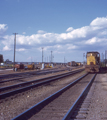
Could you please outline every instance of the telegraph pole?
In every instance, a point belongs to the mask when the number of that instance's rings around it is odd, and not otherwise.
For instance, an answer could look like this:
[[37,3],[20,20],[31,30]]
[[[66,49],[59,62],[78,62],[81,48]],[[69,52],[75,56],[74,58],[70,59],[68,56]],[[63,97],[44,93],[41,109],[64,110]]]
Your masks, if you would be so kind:
[[84,56],[85,58],[85,53],[83,53],[83,65],[85,65],[85,61]]
[[107,54],[107,50],[105,50],[105,66],[106,68],[106,64]]
[[43,46],[42,48],[42,64],[43,62]]
[[65,56],[64,58],[64,66],[65,64]]
[[104,60],[104,56],[102,52],[102,66],[103,68]]
[[54,54],[53,57],[52,56],[53,59],[53,63],[54,61]]
[[51,52],[51,64],[52,62],[52,50]]
[[16,34],[19,34],[17,33],[12,33],[15,35],[14,42],[14,72],[15,70],[15,57],[16,45]]
[[47,64],[48,62],[48,56],[47,58]]

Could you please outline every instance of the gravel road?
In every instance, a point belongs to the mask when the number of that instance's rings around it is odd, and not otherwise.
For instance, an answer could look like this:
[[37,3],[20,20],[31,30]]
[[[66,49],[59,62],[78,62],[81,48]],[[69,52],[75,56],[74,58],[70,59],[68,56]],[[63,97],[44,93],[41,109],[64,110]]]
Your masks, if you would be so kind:
[[89,113],[88,111],[87,118],[85,119],[90,120],[107,120],[107,74],[98,74],[94,82],[95,85],[92,98],[91,99],[91,103],[89,109]]

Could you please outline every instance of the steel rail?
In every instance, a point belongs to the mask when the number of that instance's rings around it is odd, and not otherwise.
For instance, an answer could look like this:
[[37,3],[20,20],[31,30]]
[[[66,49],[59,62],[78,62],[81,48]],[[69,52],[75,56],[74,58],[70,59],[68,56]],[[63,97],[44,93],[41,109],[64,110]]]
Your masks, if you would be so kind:
[[55,99],[59,96],[64,92],[74,85],[87,75],[88,75],[88,73],[84,75],[74,81],[68,85],[61,89],[55,93],[51,95],[45,99],[35,105],[28,109],[24,112],[20,114],[11,120],[27,120],[33,115],[33,111],[35,111],[35,114],[38,112],[49,103]]
[[[65,68],[64,70],[60,70],[52,71],[54,70],[50,71],[47,71],[43,72],[45,71],[40,72],[36,72],[36,74],[32,74],[31,72],[31,75],[39,75],[52,73],[63,71],[65,71]],[[12,81],[19,79],[22,79],[27,77],[29,76],[21,76],[23,77],[16,76],[16,78],[12,78],[7,80],[0,81],[0,83],[2,83]],[[28,74],[27,73],[27,75],[28,75]],[[18,77],[18,78],[17,79],[17,77]]]
[[55,77],[56,77],[60,76],[65,77],[61,75],[66,75],[73,74],[79,72],[80,72],[85,69],[81,69],[83,70],[79,70],[66,73],[61,74],[48,77],[38,79],[26,82],[20,83],[13,85],[12,85],[5,87],[1,87],[0,90],[1,91],[7,90],[13,88],[15,88],[19,86],[19,87],[22,86],[29,84],[31,84],[35,82],[41,81],[45,79],[49,79]]
[[13,81],[18,79],[18,80],[23,78],[25,77],[19,77],[17,76],[16,78],[12,78],[7,80],[0,81],[0,83],[8,82]]
[[[49,77],[36,80],[30,81],[23,83],[10,86],[6,87],[0,88],[0,91],[6,90],[7,88],[7,90],[14,87],[17,88],[15,87],[22,85],[20,86],[27,84],[29,84],[34,83],[32,84],[34,85],[31,85],[21,88],[14,90],[4,93],[0,94],[0,98],[3,99],[12,95],[16,94],[20,92],[23,92],[31,88],[33,88],[44,84],[48,83],[52,81],[55,81],[56,80],[67,76],[70,75],[83,71],[84,69],[80,70],[74,71],[68,73],[62,74],[55,76],[51,76]],[[41,81],[43,82],[41,82],[34,84],[35,81],[36,82],[37,81]],[[49,79],[45,81],[44,81],[41,80],[45,80],[43,79]]]
[[80,95],[72,106],[68,111],[65,116],[64,116],[62,120],[70,120],[70,119],[72,116],[74,111],[81,100],[82,97],[87,95],[88,92],[96,76],[96,73],[88,84]]
[[[58,68],[52,68],[54,69],[50,69],[46,70],[48,69],[44,70],[34,71],[29,71],[31,72],[27,71],[22,73],[14,73],[8,74],[0,75],[0,79],[3,78],[10,76],[11,76],[15,77],[13,76],[17,77],[15,76],[19,75],[17,76],[22,75],[26,74],[24,75],[29,74],[39,74],[39,73],[51,70],[51,71],[56,69]],[[68,68],[64,69],[62,71],[64,70],[68,70]],[[74,69],[73,67],[72,71]]]
[[[24,75],[28,74],[32,74],[36,73],[34,74],[39,73],[44,71],[48,71],[46,70],[40,70],[38,71],[29,71],[31,72],[28,71],[20,73],[14,73],[8,74],[0,75],[0,78],[4,78],[10,76],[14,76],[12,77],[16,76],[15,77],[18,75]],[[50,69],[53,70],[55,69]]]

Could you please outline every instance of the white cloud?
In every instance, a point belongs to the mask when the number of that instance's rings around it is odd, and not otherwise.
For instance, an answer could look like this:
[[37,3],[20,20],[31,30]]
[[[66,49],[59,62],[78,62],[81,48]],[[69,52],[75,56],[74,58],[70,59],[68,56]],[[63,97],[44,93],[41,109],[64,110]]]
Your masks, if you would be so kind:
[[7,24],[0,24],[0,34],[3,34],[8,28]]
[[93,20],[90,24],[92,26],[100,27],[103,28],[107,27],[107,18],[106,17],[98,18],[97,16],[97,18]]
[[46,33],[46,32],[42,30],[38,30],[37,32],[38,34],[42,34]]
[[88,44],[95,44],[97,42],[97,38],[95,37],[93,38],[92,38],[86,41],[85,43]]
[[65,31],[69,32],[73,30],[73,27],[70,27]]
[[26,34],[26,32],[24,32],[21,34]]
[[72,44],[67,44],[66,47],[67,45],[67,49],[70,49],[68,50],[72,49],[76,49],[78,47]]
[[19,49],[15,50],[17,51],[25,51],[27,49],[21,48]]
[[[94,49],[95,44],[97,48],[99,48],[103,42],[103,46],[106,47],[107,43],[107,18],[101,17],[103,18],[97,18],[92,21],[89,26],[84,26],[80,28],[74,29],[71,27],[70,27],[66,30],[67,32],[59,34],[57,33],[49,33],[42,30],[38,30],[37,34],[33,34],[29,36],[25,35],[20,35],[19,33],[16,37],[16,45],[17,51],[21,51],[21,52],[29,50],[27,51],[29,51],[32,49],[37,49],[34,51],[38,50],[41,51],[41,47],[44,47],[44,51],[50,51],[52,50],[57,53],[67,53],[71,51],[72,50],[78,50],[84,49],[86,52],[88,47],[89,49],[93,49],[89,47],[91,46],[89,45],[93,46]],[[14,44],[14,35],[4,35],[3,38],[2,43],[4,46],[3,50],[11,50]],[[1,32],[2,30],[6,31],[8,27],[7,26],[6,24],[5,24],[0,27]],[[103,47],[102,49],[104,49]]]
[[7,51],[11,50],[8,46],[4,46],[6,47],[3,47],[3,51]]

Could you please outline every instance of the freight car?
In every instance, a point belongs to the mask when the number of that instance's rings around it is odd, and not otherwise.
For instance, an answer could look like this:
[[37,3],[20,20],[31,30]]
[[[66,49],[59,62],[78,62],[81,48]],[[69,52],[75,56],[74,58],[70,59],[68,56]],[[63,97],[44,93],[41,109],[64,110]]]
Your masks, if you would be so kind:
[[86,58],[87,60],[87,64],[85,66],[85,70],[88,72],[99,72],[100,68],[100,53],[98,52],[93,52],[95,51],[91,52],[87,52]]
[[34,70],[35,68],[34,62],[33,64],[28,64],[27,67],[29,70]]
[[24,64],[20,63],[21,64],[15,64],[15,71],[21,70],[24,69]]

